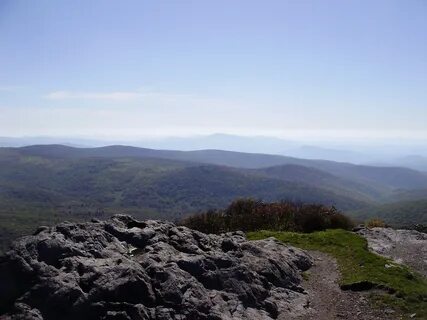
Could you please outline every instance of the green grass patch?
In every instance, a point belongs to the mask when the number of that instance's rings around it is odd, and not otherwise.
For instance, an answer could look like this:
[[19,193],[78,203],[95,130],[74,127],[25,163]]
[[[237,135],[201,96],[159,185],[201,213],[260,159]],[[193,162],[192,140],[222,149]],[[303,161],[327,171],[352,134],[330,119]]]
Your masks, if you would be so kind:
[[257,240],[270,237],[274,237],[281,241],[306,250],[317,250],[331,255],[337,260],[341,274],[340,285],[344,288],[359,286],[364,287],[372,286],[386,289],[387,293],[374,295],[372,301],[379,306],[389,305],[407,314],[416,313],[416,318],[427,319],[427,281],[420,275],[413,272],[408,268],[394,263],[390,260],[373,253],[368,250],[366,239],[353,233],[342,230],[328,230],[307,234],[288,232],[281,232],[261,231],[248,233],[248,239]]

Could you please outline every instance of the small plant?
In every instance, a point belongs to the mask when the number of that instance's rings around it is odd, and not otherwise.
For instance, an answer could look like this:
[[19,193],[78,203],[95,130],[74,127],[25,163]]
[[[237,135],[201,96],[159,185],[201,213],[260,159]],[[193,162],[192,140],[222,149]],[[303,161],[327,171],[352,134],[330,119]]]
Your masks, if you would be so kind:
[[382,220],[378,218],[372,218],[366,222],[366,226],[369,228],[381,227],[382,228],[386,227],[386,223]]

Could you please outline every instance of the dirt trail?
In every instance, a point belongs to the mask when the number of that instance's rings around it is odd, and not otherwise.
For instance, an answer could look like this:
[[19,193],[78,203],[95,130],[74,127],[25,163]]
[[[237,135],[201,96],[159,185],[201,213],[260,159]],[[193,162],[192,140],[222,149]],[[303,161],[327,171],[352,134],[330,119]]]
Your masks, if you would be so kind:
[[362,292],[342,291],[338,284],[340,276],[336,261],[328,255],[314,251],[308,252],[315,260],[313,267],[309,270],[308,277],[302,285],[308,293],[310,303],[307,307],[308,314],[296,318],[293,320],[305,320],[309,319],[324,320],[344,319],[349,320],[396,320],[401,318],[390,309],[384,310],[375,310],[369,305],[366,292]]

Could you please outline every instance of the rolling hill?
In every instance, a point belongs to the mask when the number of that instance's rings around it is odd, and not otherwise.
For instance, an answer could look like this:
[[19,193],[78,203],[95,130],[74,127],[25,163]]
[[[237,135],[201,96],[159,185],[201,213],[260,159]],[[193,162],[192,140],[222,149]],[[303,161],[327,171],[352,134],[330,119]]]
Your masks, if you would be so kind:
[[378,187],[374,187],[369,184],[358,183],[352,180],[339,177],[325,171],[324,171],[310,167],[290,164],[259,169],[253,171],[259,174],[271,178],[286,181],[291,181],[309,184],[315,183],[316,186],[328,190],[344,195],[362,200],[368,202],[375,202],[382,198],[388,189]]
[[142,158],[156,158],[185,161],[241,168],[253,169],[292,164],[319,169],[339,177],[350,179],[363,183],[368,183],[375,186],[392,190],[397,188],[412,189],[427,188],[427,174],[416,170],[400,167],[386,167],[370,166],[322,160],[315,160],[301,159],[277,155],[235,152],[218,150],[181,151],[167,150],[160,150],[123,146],[111,146],[95,148],[76,148],[59,145],[40,145],[18,148],[0,148],[0,156],[5,153],[17,153],[21,155],[68,159],[72,158],[77,159],[92,157],[111,158],[123,157]]
[[31,231],[38,224],[49,224],[63,220],[80,220],[95,217],[102,217],[118,212],[129,213],[142,218],[163,218],[174,219],[184,215],[211,208],[224,207],[237,197],[252,197],[270,201],[287,200],[306,202],[318,202],[333,205],[345,209],[366,207],[368,203],[356,198],[299,181],[285,181],[260,175],[251,170],[173,160],[145,157],[124,157],[111,153],[107,156],[77,156],[69,151],[80,149],[54,147],[55,152],[49,154],[46,149],[37,154],[17,149],[1,149],[0,154],[0,242]]
[[37,224],[49,224],[56,221],[82,219],[107,216],[114,212],[130,213],[141,218],[151,217],[172,219],[202,210],[224,207],[237,197],[250,197],[271,201],[285,200],[333,205],[344,211],[361,211],[385,203],[398,192],[410,194],[427,187],[427,176],[418,171],[402,168],[387,168],[364,166],[318,160],[306,160],[280,156],[232,152],[215,150],[184,151],[156,150],[122,146],[115,146],[95,148],[76,148],[59,145],[43,145],[18,148],[0,148],[0,230],[3,238],[9,238],[29,231]]
[[384,204],[348,212],[351,216],[357,219],[364,220],[374,217],[382,219],[392,226],[405,227],[411,227],[417,224],[427,225],[427,200],[425,197],[424,199],[401,201]]

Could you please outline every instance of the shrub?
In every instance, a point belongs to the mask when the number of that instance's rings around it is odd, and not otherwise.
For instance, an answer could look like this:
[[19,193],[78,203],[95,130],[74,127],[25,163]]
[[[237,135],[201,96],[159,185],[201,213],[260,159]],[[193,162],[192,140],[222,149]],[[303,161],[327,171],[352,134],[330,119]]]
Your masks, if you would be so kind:
[[380,227],[386,227],[386,225],[384,221],[378,218],[372,218],[366,222],[366,226],[369,228]]
[[339,229],[351,229],[353,225],[352,221],[335,208],[312,204],[304,204],[288,202],[265,203],[261,201],[250,199],[240,199],[233,202],[224,210],[210,210],[204,213],[197,214],[184,219],[179,224],[207,233],[219,233],[240,230],[245,232],[263,230],[310,232],[332,228]]

